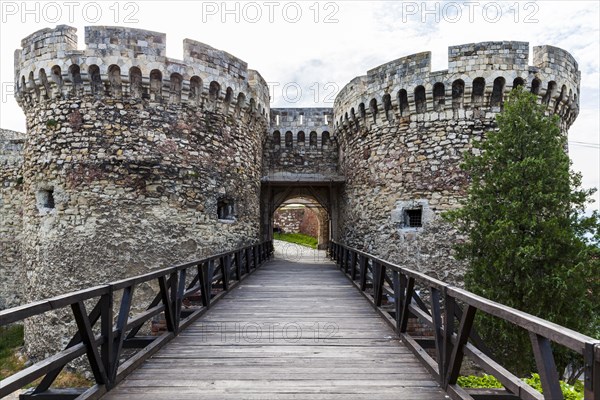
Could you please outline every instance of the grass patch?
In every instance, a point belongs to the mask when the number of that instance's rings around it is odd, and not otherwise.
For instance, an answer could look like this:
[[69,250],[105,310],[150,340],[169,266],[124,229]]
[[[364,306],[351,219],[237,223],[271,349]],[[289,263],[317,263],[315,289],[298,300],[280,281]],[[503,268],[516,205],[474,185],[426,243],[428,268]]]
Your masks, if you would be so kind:
[[4,379],[7,377],[24,368],[24,362],[15,355],[16,348],[17,349],[23,345],[24,330],[22,325],[11,325],[13,326],[0,327],[0,380]]
[[302,245],[316,250],[318,242],[317,238],[307,235],[299,233],[274,233],[274,239]]
[[12,355],[15,349],[23,345],[24,335],[24,330],[22,325],[11,325],[13,326],[0,327],[0,360],[7,358]]
[[[24,345],[24,330],[22,325],[14,325],[6,327],[0,327],[0,381],[22,370],[26,367],[26,360],[22,357],[17,356],[17,351]],[[59,375],[51,387],[58,388],[90,387],[92,382],[79,373],[75,373],[63,370]],[[35,387],[40,383],[42,378],[40,378],[35,381],[25,386],[25,388]]]

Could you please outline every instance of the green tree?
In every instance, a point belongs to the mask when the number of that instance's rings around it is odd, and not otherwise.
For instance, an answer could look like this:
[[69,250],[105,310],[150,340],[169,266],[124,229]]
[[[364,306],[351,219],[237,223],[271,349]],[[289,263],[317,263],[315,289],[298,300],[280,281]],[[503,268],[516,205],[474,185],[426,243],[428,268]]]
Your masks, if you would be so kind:
[[[571,163],[567,153],[567,137],[561,133],[558,116],[545,114],[545,107],[537,103],[535,95],[518,88],[510,93],[503,110],[496,118],[498,130],[487,133],[485,139],[475,145],[481,152],[467,155],[462,167],[470,175],[470,187],[461,208],[445,214],[445,218],[453,223],[466,238],[465,242],[457,246],[458,257],[468,261],[465,283],[466,288],[482,296],[584,333],[597,336],[599,331],[599,311],[596,303],[599,296],[600,264],[597,251],[600,235],[598,214],[584,216],[584,208],[594,190],[580,190],[581,175],[570,171]],[[529,337],[525,331],[513,327],[495,318],[479,317],[477,327],[487,343],[494,343],[495,357],[517,374],[522,375],[535,370]],[[560,372],[571,360],[573,355],[563,349],[555,349],[555,356]]]

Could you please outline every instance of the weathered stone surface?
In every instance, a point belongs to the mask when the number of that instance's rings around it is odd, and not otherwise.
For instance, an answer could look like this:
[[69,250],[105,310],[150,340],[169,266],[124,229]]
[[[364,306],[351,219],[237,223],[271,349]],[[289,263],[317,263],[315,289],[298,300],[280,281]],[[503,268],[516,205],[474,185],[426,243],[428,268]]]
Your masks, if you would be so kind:
[[299,180],[308,179],[317,179],[325,181],[339,177],[338,166],[338,150],[337,143],[332,139],[333,117],[333,110],[329,108],[281,108],[271,110],[269,134],[266,139],[263,151],[263,177],[272,180],[297,178]]
[[[86,29],[87,50],[78,52],[68,45],[71,55],[60,57],[62,43],[70,43],[72,31],[62,27],[49,36],[49,31],[38,32],[23,41],[26,47],[17,58],[20,72],[31,77],[29,85],[20,85],[17,98],[26,115],[28,131],[25,139],[22,189],[23,231],[22,239],[25,301],[31,301],[147,272],[154,269],[259,241],[259,207],[262,142],[268,121],[268,90],[260,75],[253,74],[253,84],[248,83],[249,72],[244,62],[208,46],[194,45],[194,54],[182,62],[164,58],[164,35],[141,30],[95,27]],[[39,357],[64,345],[53,338],[66,337],[67,328],[46,329],[53,319],[64,318],[62,313],[46,313],[43,325],[27,321],[26,340],[29,354]],[[138,304],[154,295],[151,287],[137,291]],[[227,216],[220,215],[219,206],[223,201],[233,205]],[[25,51],[44,42],[43,52],[47,57]],[[136,38],[149,44],[143,49],[137,50]],[[109,48],[102,50],[92,44],[106,42]],[[141,81],[133,77],[141,70]]]
[[277,209],[273,216],[273,223],[274,227],[284,233],[299,233],[318,238],[319,236],[319,217],[318,210],[307,207],[287,207]]
[[22,220],[22,206],[23,180],[22,174],[24,134],[12,131],[0,129],[0,180],[1,184],[0,189],[0,282],[0,310],[19,305],[22,299],[21,285],[23,281],[21,260]]
[[[339,148],[339,170],[346,180],[341,198],[339,236],[342,242],[458,285],[462,284],[464,268],[453,256],[453,244],[463,239],[439,217],[443,211],[458,207],[465,194],[468,178],[460,168],[464,153],[473,152],[473,143],[484,138],[485,132],[495,129],[495,117],[502,107],[502,101],[511,89],[519,84],[539,95],[539,101],[547,105],[548,113],[557,113],[561,118],[561,129],[565,134],[577,115],[580,73],[572,56],[563,50],[548,46],[534,47],[534,66],[528,66],[528,42],[486,42],[449,47],[449,70],[431,72],[430,53],[421,53],[399,59],[372,69],[364,76],[357,77],[342,89],[334,103],[335,135]],[[407,209],[422,211],[422,227],[407,227]]]

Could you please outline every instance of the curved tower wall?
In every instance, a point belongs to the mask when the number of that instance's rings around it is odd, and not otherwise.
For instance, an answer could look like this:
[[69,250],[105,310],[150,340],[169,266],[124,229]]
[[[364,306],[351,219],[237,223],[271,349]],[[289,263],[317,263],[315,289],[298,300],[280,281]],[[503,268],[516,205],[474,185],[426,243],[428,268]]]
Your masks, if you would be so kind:
[[[502,110],[502,102],[514,86],[522,85],[539,96],[539,102],[547,105],[548,113],[558,113],[561,118],[561,128],[565,134],[578,114],[580,75],[576,61],[566,51],[550,46],[533,47],[533,66],[528,65],[529,47],[527,42],[488,42],[449,47],[448,70],[431,72],[430,52],[403,57],[368,71],[367,75],[355,78],[341,90],[334,104],[335,131],[340,150],[340,172],[347,177],[341,200],[340,239],[347,244],[444,279],[460,284],[464,267],[453,258],[452,244],[461,239],[451,227],[441,221],[440,213],[458,206],[468,185],[467,176],[460,168],[464,153],[471,152],[473,143],[482,139],[487,131],[495,129],[495,115]],[[410,213],[421,213],[422,227],[410,227]]]
[[21,262],[22,218],[22,196],[23,180],[22,176],[23,148],[25,134],[8,130],[0,129],[0,180],[1,184],[0,189],[0,275],[2,282],[0,286],[0,310],[17,306],[21,303],[23,275]]
[[[22,41],[22,49],[16,51],[15,72],[18,88],[17,99],[26,114],[27,130],[23,156],[23,251],[26,282],[24,297],[27,302],[147,272],[153,269],[256,242],[259,238],[259,215],[262,143],[268,122],[269,98],[267,85],[258,73],[248,69],[245,62],[227,53],[198,42],[184,40],[184,60],[166,58],[165,34],[141,30],[111,27],[87,27],[85,33],[86,49],[77,51],[75,29],[67,26],[35,32]],[[37,349],[46,349],[56,334],[42,325],[29,324],[27,331],[27,344],[34,356]],[[152,288],[140,291],[135,296],[151,296]]]

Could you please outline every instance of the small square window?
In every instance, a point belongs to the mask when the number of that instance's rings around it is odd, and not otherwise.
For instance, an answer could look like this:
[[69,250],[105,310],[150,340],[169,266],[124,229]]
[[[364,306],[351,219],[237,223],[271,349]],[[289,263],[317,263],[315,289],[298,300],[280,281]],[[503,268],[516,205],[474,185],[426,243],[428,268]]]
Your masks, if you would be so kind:
[[413,209],[405,210],[405,226],[413,228],[422,227],[422,208],[417,208],[419,209]]
[[227,199],[222,199],[218,201],[217,214],[218,212],[218,219],[223,220],[235,220],[235,209],[233,200]]
[[45,189],[43,190],[39,190],[36,194],[36,201],[38,210],[42,212],[46,212],[55,209],[54,189]]

